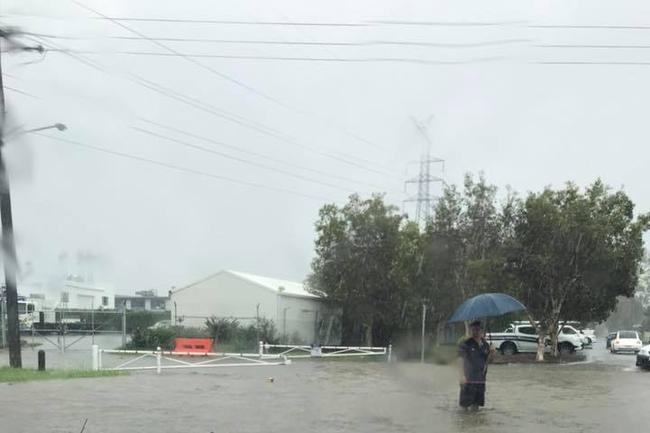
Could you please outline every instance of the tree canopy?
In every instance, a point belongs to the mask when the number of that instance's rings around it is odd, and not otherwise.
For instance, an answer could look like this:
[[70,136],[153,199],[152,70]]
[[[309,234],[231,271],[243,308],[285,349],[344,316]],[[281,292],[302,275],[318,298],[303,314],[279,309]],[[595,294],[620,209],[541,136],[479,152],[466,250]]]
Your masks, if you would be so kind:
[[540,193],[530,193],[518,208],[514,230],[509,249],[509,268],[518,280],[519,287],[516,293],[527,307],[531,316],[538,319],[540,333],[555,337],[562,320],[575,320],[584,322],[603,321],[615,307],[617,296],[632,296],[637,286],[640,266],[643,255],[643,232],[648,228],[648,219],[645,215],[636,220],[633,214],[634,205],[623,191],[611,193],[599,179],[582,192],[573,183],[560,190],[546,189]]
[[633,296],[639,282],[639,270],[643,255],[643,232],[648,229],[650,218],[645,215],[634,217],[634,204],[623,191],[612,191],[599,180],[583,190],[570,183],[560,189],[547,188],[540,192],[532,192],[520,200],[511,190],[499,201],[496,187],[487,183],[482,175],[477,178],[467,175],[461,189],[451,185],[446,187],[436,205],[434,215],[422,228],[411,222],[393,206],[385,203],[382,195],[375,195],[365,200],[354,194],[342,207],[331,204],[322,207],[316,226],[315,256],[308,283],[312,291],[321,294],[341,308],[342,336],[346,344],[387,344],[397,336],[411,333],[419,329],[422,304],[429,310],[428,333],[439,335],[449,316],[464,299],[483,292],[509,292],[523,301],[541,334],[554,336],[562,320],[602,322],[616,306],[618,296]]

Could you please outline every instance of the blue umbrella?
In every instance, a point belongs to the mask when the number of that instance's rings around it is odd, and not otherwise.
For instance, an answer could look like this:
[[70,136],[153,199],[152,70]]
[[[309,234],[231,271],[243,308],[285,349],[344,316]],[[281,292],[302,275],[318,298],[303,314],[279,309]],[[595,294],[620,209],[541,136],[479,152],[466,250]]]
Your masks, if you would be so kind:
[[474,320],[486,317],[498,316],[512,312],[524,310],[527,308],[520,302],[511,296],[500,293],[488,293],[478,295],[467,300],[460,305],[448,321],[450,323]]

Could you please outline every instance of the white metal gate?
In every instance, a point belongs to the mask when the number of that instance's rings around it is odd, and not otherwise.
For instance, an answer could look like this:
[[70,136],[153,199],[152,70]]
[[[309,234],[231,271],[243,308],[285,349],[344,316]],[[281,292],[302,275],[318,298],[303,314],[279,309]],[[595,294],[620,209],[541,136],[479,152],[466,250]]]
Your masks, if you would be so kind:
[[[260,343],[260,352],[265,357],[274,357],[285,356],[288,358],[316,358],[339,357],[368,356],[386,356],[386,360],[390,363],[392,355],[392,346],[384,347],[365,347],[343,346],[293,345],[282,345],[266,344]],[[279,353],[268,353],[268,350],[279,349]]]
[[[259,353],[254,354],[248,353],[217,353],[213,352],[201,353],[164,351],[159,348],[155,350],[118,350],[100,349],[96,344],[92,348],[92,370],[115,370],[119,371],[140,370],[155,370],[159,375],[162,370],[173,369],[231,367],[275,366],[282,365],[289,365],[292,361],[285,356],[260,357]],[[133,357],[114,366],[104,366],[104,354],[127,355]],[[189,361],[193,358],[204,358],[197,361]],[[147,361],[154,361],[154,365],[148,365]],[[177,357],[185,357],[188,359],[181,359]]]
[[[92,345],[92,370],[116,370],[120,371],[137,370],[154,370],[158,373],[165,369],[236,367],[267,366],[287,365],[291,364],[291,358],[318,358],[368,356],[386,356],[386,360],[390,363],[392,354],[392,346],[384,347],[319,346],[299,345],[276,345],[259,342],[258,353],[226,353],[210,352],[206,353],[165,351],[159,347],[155,350],[123,350],[101,349],[96,345]],[[105,366],[103,354],[124,355],[131,358],[114,366]],[[193,358],[204,358],[197,361],[189,361]],[[152,366],[147,361],[156,361]],[[279,352],[269,354],[269,350]],[[187,359],[178,359],[183,356]]]

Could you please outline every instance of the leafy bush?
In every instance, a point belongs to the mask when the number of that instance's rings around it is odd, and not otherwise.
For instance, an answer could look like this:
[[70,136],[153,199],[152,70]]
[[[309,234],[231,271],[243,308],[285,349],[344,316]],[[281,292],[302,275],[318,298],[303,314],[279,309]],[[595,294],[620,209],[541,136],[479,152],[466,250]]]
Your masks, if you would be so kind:
[[173,350],[175,338],[214,338],[215,344],[228,346],[232,350],[238,351],[249,350],[255,350],[259,340],[272,344],[277,342],[275,325],[270,319],[260,318],[257,324],[253,323],[246,326],[241,325],[237,319],[211,317],[206,320],[206,328],[194,328],[177,326],[153,329],[136,327],[131,334],[131,340],[127,345],[127,349],[147,349],[152,350],[159,347],[165,350]]
[[212,317],[207,319],[205,323],[209,333],[215,340],[215,342],[222,342],[226,343],[234,340],[240,332],[241,328],[238,320],[229,318],[218,318]]
[[217,343],[238,343],[250,345],[255,345],[259,341],[264,341],[268,343],[272,343],[276,342],[276,329],[273,321],[265,318],[260,318],[256,325],[254,322],[246,326],[240,324],[237,319],[212,317],[206,320],[206,326],[208,334],[214,338]]
[[274,323],[272,320],[265,318],[260,318],[258,322],[259,336],[260,340],[270,344],[274,344],[277,343],[277,331]]
[[213,338],[208,329],[204,328],[193,327],[173,326],[175,327],[167,328],[173,330],[175,338]]
[[172,350],[174,347],[174,338],[176,338],[175,331],[173,328],[143,329],[137,328],[131,335],[131,341],[126,346],[127,349],[148,349],[152,350],[160,347],[164,350]]

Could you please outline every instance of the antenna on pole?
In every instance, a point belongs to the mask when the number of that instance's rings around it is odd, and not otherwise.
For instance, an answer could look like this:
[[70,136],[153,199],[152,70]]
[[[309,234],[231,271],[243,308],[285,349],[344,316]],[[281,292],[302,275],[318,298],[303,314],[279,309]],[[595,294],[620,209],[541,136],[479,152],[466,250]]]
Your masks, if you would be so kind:
[[[419,161],[419,173],[417,177],[412,178],[405,180],[405,192],[409,192],[409,185],[417,185],[417,193],[404,200],[405,203],[415,203],[415,213],[414,220],[422,227],[432,218],[434,210],[435,202],[438,198],[434,190],[434,185],[444,185],[444,160],[436,157],[431,156],[432,141],[430,135],[430,125],[434,116],[430,115],[426,120],[422,121],[413,117],[411,118],[416,128],[425,141],[426,147]],[[433,174],[437,172],[439,175]]]

